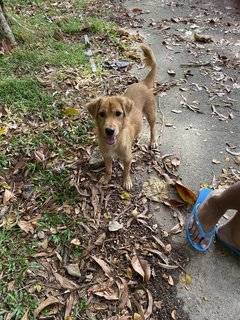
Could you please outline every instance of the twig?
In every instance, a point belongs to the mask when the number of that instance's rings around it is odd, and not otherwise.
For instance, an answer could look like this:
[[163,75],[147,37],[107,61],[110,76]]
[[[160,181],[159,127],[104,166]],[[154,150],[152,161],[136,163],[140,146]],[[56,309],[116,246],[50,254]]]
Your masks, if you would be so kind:
[[117,217],[112,220],[112,221],[116,221],[121,218],[124,214],[125,213],[129,210],[135,206],[132,204],[131,205],[126,208],[126,209],[122,211],[122,213],[117,216]]
[[171,258],[169,258],[170,260],[171,261],[175,263],[183,272],[187,273],[187,271],[175,260]]
[[182,68],[187,67],[200,67],[207,66],[211,66],[211,63],[210,62],[204,63],[194,62],[192,63],[180,64],[181,69]]

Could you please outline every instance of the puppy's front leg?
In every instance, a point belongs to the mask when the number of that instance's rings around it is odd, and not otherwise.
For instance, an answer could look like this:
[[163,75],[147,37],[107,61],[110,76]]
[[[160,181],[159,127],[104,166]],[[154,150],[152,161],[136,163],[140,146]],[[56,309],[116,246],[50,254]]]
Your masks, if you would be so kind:
[[132,187],[132,183],[130,175],[130,171],[131,163],[132,158],[130,157],[129,159],[125,160],[124,161],[123,179],[123,186],[126,190],[130,190]]
[[100,182],[101,183],[106,185],[107,184],[108,184],[111,178],[112,172],[112,158],[110,157],[104,157],[105,169],[105,174],[101,177]]

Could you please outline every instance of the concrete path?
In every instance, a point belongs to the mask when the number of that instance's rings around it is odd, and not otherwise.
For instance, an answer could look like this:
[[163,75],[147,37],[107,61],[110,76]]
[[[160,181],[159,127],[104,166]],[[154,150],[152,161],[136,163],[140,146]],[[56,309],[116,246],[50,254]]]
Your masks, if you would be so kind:
[[[233,168],[238,175],[240,167],[236,162],[236,157],[226,152],[226,142],[231,146],[236,146],[235,152],[240,150],[240,36],[240,6],[238,1],[169,1],[165,0],[153,1],[143,0],[139,1],[126,1],[125,5],[131,15],[133,8],[142,9],[142,13],[138,17],[145,20],[130,30],[133,34],[138,32],[144,36],[144,42],[150,45],[155,53],[158,65],[158,72],[157,81],[161,83],[181,78],[184,82],[161,94],[161,111],[164,117],[164,128],[161,149],[162,154],[175,154],[179,156],[181,163],[178,171],[183,183],[197,194],[201,185],[205,183],[211,184],[214,178],[219,178],[223,169],[231,172],[229,168]],[[178,283],[178,297],[184,301],[184,309],[192,320],[223,320],[240,319],[240,259],[228,252],[222,253],[222,248],[215,244],[207,253],[201,254],[192,251],[186,241],[185,232],[173,237],[173,241],[178,245],[185,248],[189,252],[190,262],[185,266],[192,278],[189,290],[182,283]],[[157,221],[162,229],[168,230],[177,223],[164,207],[158,212]],[[214,42],[198,42],[194,40],[194,32],[199,36],[206,35]],[[144,70],[133,70],[141,79]],[[143,140],[149,135],[147,127],[143,134]],[[158,127],[159,133],[162,127],[159,123]],[[173,70],[176,75],[169,75]],[[194,108],[201,112],[193,112]]]

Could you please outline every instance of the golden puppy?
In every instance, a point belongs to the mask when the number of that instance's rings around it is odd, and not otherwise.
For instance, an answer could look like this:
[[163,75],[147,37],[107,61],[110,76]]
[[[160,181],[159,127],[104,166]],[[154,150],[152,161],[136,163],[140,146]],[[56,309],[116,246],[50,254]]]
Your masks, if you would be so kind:
[[100,97],[90,101],[87,105],[88,110],[96,121],[97,137],[101,153],[104,159],[106,172],[104,176],[100,179],[101,183],[106,184],[110,181],[112,172],[112,164],[113,158],[117,157],[124,162],[123,179],[123,187],[129,191],[132,187],[132,183],[130,175],[130,168],[132,157],[132,144],[134,140],[139,134],[142,128],[143,122],[143,113],[146,117],[150,126],[150,147],[154,149],[157,145],[155,128],[156,116],[156,104],[154,95],[150,89],[155,81],[156,75],[156,62],[152,50],[148,47],[142,44],[141,48],[144,54],[144,59],[145,65],[149,66],[151,69],[147,76],[141,82],[130,85],[123,96]]

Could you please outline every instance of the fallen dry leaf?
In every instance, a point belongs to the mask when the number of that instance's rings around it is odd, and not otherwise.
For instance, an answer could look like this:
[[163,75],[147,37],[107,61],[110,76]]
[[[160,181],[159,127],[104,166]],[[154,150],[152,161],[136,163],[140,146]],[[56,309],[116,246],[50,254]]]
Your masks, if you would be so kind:
[[136,320],[145,320],[144,317],[143,317],[139,314],[138,313],[134,313],[133,319]]
[[169,275],[167,280],[170,285],[173,286],[174,284],[174,283],[173,279],[171,275]]
[[3,224],[2,222],[1,226],[5,226],[7,228],[11,228],[16,224],[17,218],[16,214],[15,212],[11,212],[11,213],[7,215],[6,219],[4,219]]
[[170,270],[178,268],[178,266],[176,265],[171,265],[162,263],[158,261],[157,262],[157,263],[160,267]]
[[133,272],[132,268],[127,268],[126,270],[126,274],[129,279],[132,279],[133,277]]
[[102,268],[102,269],[106,275],[110,276],[111,272],[111,269],[110,268],[105,261],[97,257],[93,256],[90,257]]
[[28,314],[29,310],[27,310],[21,319],[22,320],[28,320],[29,318],[28,319]]
[[184,229],[184,227],[179,224],[181,223],[177,223],[169,232],[172,234],[177,234],[183,231]]
[[145,276],[144,271],[137,255],[135,254],[132,259],[131,262],[131,264],[134,270],[143,277],[143,280]]
[[91,203],[94,209],[94,217],[97,217],[99,213],[100,208],[99,207],[99,202],[98,189],[92,185],[90,188],[91,188],[92,195],[91,196]]
[[181,184],[177,182],[176,181],[175,185],[178,193],[183,200],[187,203],[193,206],[195,203],[197,199],[196,195],[189,189]]
[[165,245],[159,238],[154,235],[152,235],[152,237],[165,251]]
[[88,306],[88,310],[91,312],[95,312],[107,310],[108,308],[108,304],[100,302],[96,303],[92,303]]
[[41,303],[37,309],[35,309],[34,313],[33,311],[33,315],[34,319],[37,319],[37,317],[43,309],[44,309],[48,306],[52,304],[59,303],[61,302],[56,298],[57,297],[51,296],[49,297]]
[[191,284],[192,278],[190,274],[188,273],[186,273],[185,277],[186,285],[190,286],[189,285]]
[[73,290],[79,288],[79,286],[74,282],[65,277],[61,276],[60,274],[55,272],[54,275],[57,281],[58,281],[62,288]]
[[198,42],[207,43],[213,42],[212,38],[210,36],[200,35],[199,35],[195,33],[194,36],[194,40]]
[[144,315],[145,319],[147,319],[151,316],[152,312],[153,304],[153,298],[151,292],[147,289],[146,289],[148,296],[148,306],[146,311]]
[[119,310],[120,310],[124,309],[128,302],[129,298],[128,290],[128,286],[127,282],[124,278],[120,277],[119,277],[122,283],[121,282],[120,289],[120,296],[119,300],[121,301],[119,305]]
[[64,110],[61,112],[65,115],[70,116],[78,116],[80,113],[80,111],[74,108],[68,108]]
[[17,224],[20,228],[22,230],[27,233],[31,233],[32,234],[34,233],[34,229],[35,229],[37,225],[37,221],[41,219],[42,215],[40,214],[36,216],[32,219],[28,221],[22,220],[24,219],[19,219],[18,223]]
[[14,198],[14,193],[7,189],[4,190],[3,199],[3,205],[4,207],[13,196]]
[[[134,314],[134,318],[135,320],[135,316],[136,314],[136,319],[140,319],[145,320],[144,311],[142,305],[138,302],[134,296],[132,296],[132,299],[134,304],[137,308],[137,311],[139,312],[135,313]],[[138,297],[137,291],[136,293],[135,291],[135,296]]]
[[66,307],[65,312],[64,319],[67,319],[70,315],[75,302],[76,302],[75,299],[74,295],[71,293],[69,297],[67,298],[66,303]]
[[33,158],[34,158],[36,162],[41,163],[45,161],[45,156],[43,152],[39,151],[34,151],[33,154]]
[[185,202],[180,201],[173,199],[165,199],[163,203],[168,206],[171,207],[175,207],[177,208],[185,205]]
[[214,159],[213,158],[212,163],[217,164],[221,164],[221,161],[219,160]]
[[158,178],[154,176],[150,176],[143,184],[143,189],[142,191],[145,196],[151,200],[158,202],[162,202],[167,196],[170,188],[168,183],[165,182],[165,180],[161,180]]
[[0,136],[4,135],[5,133],[6,135],[7,129],[7,128],[0,128]]
[[132,9],[132,12],[136,14],[142,13],[144,11],[140,8],[135,7],[135,8]]
[[147,249],[148,251],[156,255],[161,258],[164,262],[164,263],[168,264],[169,262],[169,260],[167,256],[163,253],[155,249]]
[[106,290],[102,291],[96,291],[95,290],[94,295],[96,295],[110,301],[113,300],[119,300],[119,291],[117,287],[116,286],[109,288],[110,287],[106,288],[107,287],[103,288]]
[[156,301],[155,299],[154,304],[157,309],[161,309],[163,306],[163,301],[159,300]]
[[171,244],[167,244],[165,247],[165,250],[164,250],[166,254],[168,254],[172,251],[172,247]]
[[166,72],[170,75],[175,75],[176,73],[174,70],[170,69]]
[[141,275],[143,279],[147,282],[149,281],[151,274],[151,269],[149,263],[141,257],[140,257],[136,254],[135,253],[131,260],[131,264],[133,268],[137,273]]
[[171,316],[173,320],[174,320],[178,319],[176,317],[176,310],[174,310],[171,312]]

